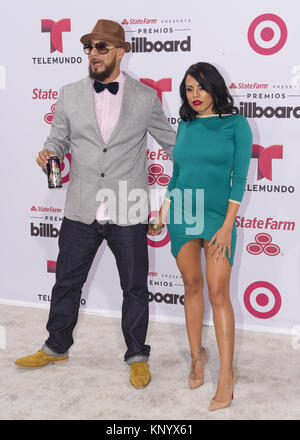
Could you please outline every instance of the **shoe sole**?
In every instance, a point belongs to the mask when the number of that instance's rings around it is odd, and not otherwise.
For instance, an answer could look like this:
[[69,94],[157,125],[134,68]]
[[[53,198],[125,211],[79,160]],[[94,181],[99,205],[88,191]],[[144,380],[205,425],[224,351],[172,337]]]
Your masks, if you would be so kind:
[[151,376],[150,379],[148,383],[144,386],[140,386],[140,387],[134,385],[131,381],[130,379],[130,384],[136,389],[143,389],[147,387],[151,381]]
[[17,367],[23,369],[31,370],[35,369],[39,369],[45,367],[50,364],[60,365],[61,364],[68,362],[69,359],[63,359],[65,360],[61,360],[55,361],[55,360],[47,362],[46,364],[39,366],[31,366],[33,367],[27,366],[23,366],[16,364]]

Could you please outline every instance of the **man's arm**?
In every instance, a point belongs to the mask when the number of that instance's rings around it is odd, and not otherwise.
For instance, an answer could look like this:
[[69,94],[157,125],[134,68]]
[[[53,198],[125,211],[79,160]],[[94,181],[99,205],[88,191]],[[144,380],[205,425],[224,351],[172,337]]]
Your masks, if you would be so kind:
[[61,89],[55,108],[54,116],[49,136],[45,142],[43,150],[40,151],[37,156],[36,159],[37,164],[45,171],[47,163],[48,158],[53,155],[58,155],[61,161],[63,160],[65,155],[69,150],[70,146],[70,142],[69,138],[70,134],[69,125],[67,118],[64,111],[64,94],[63,89]]
[[170,125],[162,108],[160,101],[157,96],[155,96],[148,126],[148,131],[151,135],[156,141],[167,153],[170,159],[173,160],[172,153],[176,138],[176,133]]
[[49,150],[55,153],[63,159],[70,148],[70,131],[69,122],[66,116],[64,109],[64,92],[63,87],[60,91],[58,99],[55,108],[54,116],[51,128],[50,133],[44,145],[44,149]]

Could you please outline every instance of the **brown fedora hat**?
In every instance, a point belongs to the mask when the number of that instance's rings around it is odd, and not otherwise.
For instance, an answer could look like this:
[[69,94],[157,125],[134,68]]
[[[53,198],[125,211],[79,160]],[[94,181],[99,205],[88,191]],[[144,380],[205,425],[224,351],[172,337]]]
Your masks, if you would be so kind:
[[83,44],[88,41],[95,40],[101,40],[119,45],[125,48],[125,52],[129,52],[131,48],[131,44],[125,41],[125,32],[122,26],[118,23],[110,20],[101,19],[97,21],[97,22],[91,33],[82,36],[80,40]]

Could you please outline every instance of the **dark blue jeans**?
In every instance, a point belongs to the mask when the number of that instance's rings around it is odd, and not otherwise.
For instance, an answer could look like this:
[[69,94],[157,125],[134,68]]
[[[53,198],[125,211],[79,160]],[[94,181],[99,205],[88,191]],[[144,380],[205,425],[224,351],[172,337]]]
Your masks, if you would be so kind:
[[127,347],[124,359],[130,364],[130,359],[147,360],[150,352],[150,346],[145,344],[149,315],[148,300],[149,296],[147,284],[148,267],[147,224],[142,224],[123,226],[109,223],[101,224],[96,221],[89,225],[64,218],[59,237],[59,252],[56,269],[56,282],[53,288],[50,311],[47,327],[49,337],[46,342],[47,347],[56,353],[61,354],[67,352],[73,342],[72,334],[77,322],[82,289],[97,251],[103,240],[107,240],[108,245],[115,257],[123,293],[122,316],[122,329]]

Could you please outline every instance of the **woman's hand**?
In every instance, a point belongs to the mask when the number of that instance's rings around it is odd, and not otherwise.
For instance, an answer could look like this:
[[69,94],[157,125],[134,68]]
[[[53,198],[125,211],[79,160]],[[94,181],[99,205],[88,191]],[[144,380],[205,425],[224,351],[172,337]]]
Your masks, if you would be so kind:
[[209,256],[214,257],[214,261],[215,263],[219,262],[223,262],[226,255],[226,249],[228,249],[228,256],[231,257],[231,243],[232,227],[226,226],[223,225],[214,235],[210,241],[208,245],[211,250]]

